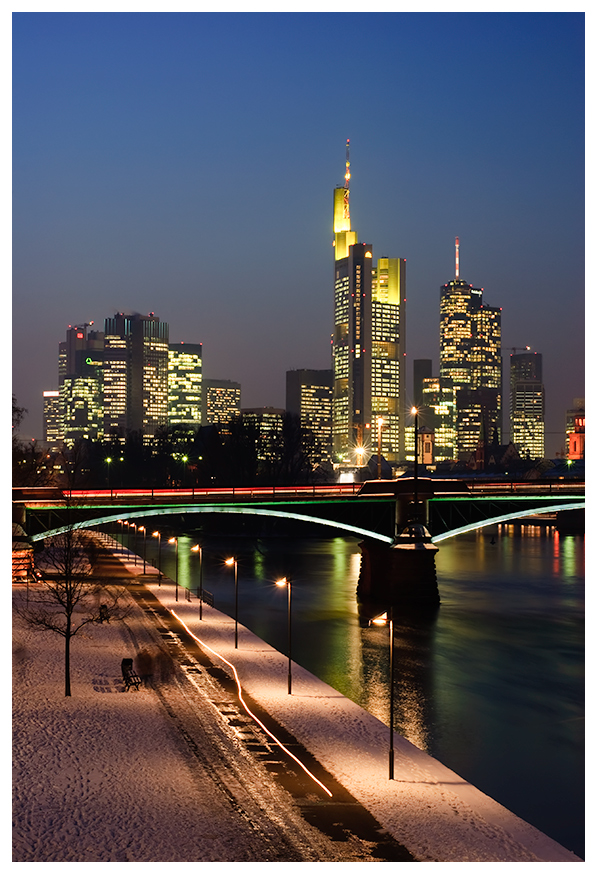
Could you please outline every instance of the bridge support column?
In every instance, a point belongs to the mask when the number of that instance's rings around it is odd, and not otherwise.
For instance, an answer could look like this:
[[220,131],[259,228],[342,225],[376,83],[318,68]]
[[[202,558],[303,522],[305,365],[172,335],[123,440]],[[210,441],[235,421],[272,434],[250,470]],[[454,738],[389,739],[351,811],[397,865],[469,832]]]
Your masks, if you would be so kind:
[[387,546],[376,541],[365,541],[361,543],[361,566],[356,596],[361,604],[361,619],[370,619],[392,606],[413,612],[429,612],[439,608],[440,601],[435,564],[435,558],[438,548],[430,542],[429,534],[422,525],[412,525],[411,529],[419,529],[411,532],[409,528],[398,537],[393,545]]

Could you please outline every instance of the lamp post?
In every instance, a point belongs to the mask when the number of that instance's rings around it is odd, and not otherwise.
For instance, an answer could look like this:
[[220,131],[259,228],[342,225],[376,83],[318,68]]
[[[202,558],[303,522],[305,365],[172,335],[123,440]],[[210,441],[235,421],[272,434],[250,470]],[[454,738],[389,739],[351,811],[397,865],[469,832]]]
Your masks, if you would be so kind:
[[225,564],[228,566],[234,566],[235,597],[235,648],[238,648],[238,570],[236,557],[232,557],[225,560]]
[[158,572],[159,570],[158,579],[158,585],[161,586],[161,578],[162,574],[161,569],[161,535],[159,531],[152,532],[152,536],[158,538]]
[[418,517],[418,456],[419,452],[418,441],[418,407],[412,407],[411,412],[414,416],[414,442],[415,446],[414,451],[414,496],[415,512]]
[[384,422],[382,417],[377,417],[378,443],[378,457],[377,461],[378,473],[378,479],[381,479],[381,451],[382,433],[382,429]]
[[199,617],[202,621],[202,612],[203,590],[203,575],[202,552],[202,545],[196,545],[191,547],[191,551],[199,553],[199,585],[198,589],[199,609]]
[[120,530],[121,540],[120,547],[120,551],[122,554],[124,548],[123,543],[123,536],[124,520],[118,519],[120,520],[117,520],[119,525],[121,526]]
[[136,548],[137,536],[137,524],[135,523],[130,523],[131,527],[134,528],[134,539],[133,543],[134,561],[135,567],[137,563],[137,552]]
[[288,637],[288,694],[292,695],[292,684],[291,661],[291,589],[292,589],[290,577],[285,577],[276,581],[276,585],[280,587],[286,586],[288,591],[287,629]]
[[178,537],[173,537],[168,540],[168,543],[176,543],[175,564],[175,600],[178,601]]
[[106,460],[107,468],[107,480],[108,490],[110,490],[111,492],[110,481],[110,466],[112,461],[112,457],[106,457],[105,462]]
[[140,526],[138,530],[143,532],[143,574],[146,574],[146,526]]
[[394,630],[393,607],[389,608],[389,665],[390,687],[390,733],[389,756],[389,779],[394,780],[394,731],[393,727],[394,717]]

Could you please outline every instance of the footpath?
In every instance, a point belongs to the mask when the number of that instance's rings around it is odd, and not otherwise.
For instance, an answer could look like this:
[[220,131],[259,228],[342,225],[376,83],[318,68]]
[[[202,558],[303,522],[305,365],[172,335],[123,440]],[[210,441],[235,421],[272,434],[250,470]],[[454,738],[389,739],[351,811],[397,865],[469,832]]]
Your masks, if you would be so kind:
[[[267,731],[267,714],[310,754],[305,773],[315,792],[330,794],[330,787],[325,785],[326,774],[347,790],[369,811],[383,828],[420,861],[573,862],[584,861],[524,821],[402,737],[394,732],[394,779],[389,780],[389,727],[298,665],[292,662],[292,694],[288,694],[288,658],[262,640],[235,620],[205,603],[200,605],[195,593],[186,590],[148,566],[143,574],[143,564],[114,541],[114,555],[132,575],[143,575],[139,581],[176,621],[182,635],[190,635],[206,658],[234,683],[246,713]],[[292,756],[292,744],[287,751],[280,747],[284,755]]]

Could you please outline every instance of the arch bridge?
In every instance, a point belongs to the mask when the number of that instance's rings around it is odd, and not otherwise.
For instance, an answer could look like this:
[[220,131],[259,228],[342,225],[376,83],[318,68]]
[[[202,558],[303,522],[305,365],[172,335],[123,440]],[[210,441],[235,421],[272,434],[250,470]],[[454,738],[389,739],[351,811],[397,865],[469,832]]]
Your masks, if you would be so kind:
[[58,534],[71,527],[84,528],[153,517],[187,517],[199,514],[226,514],[260,516],[313,524],[342,533],[391,545],[416,506],[435,543],[465,532],[538,515],[585,511],[584,483],[575,481],[516,482],[402,477],[396,480],[372,480],[364,483],[312,486],[205,489],[72,490],[23,488],[13,490],[13,506],[31,541],[36,542]]

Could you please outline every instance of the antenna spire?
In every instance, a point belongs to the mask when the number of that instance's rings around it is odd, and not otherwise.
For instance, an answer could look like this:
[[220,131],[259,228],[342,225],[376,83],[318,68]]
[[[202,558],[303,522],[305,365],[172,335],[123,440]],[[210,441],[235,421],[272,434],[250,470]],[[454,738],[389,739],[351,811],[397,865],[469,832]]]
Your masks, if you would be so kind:
[[350,161],[349,156],[350,140],[347,138],[346,145],[346,168],[345,173],[344,196],[344,218],[350,222],[349,196],[350,192]]
[[455,278],[458,279],[459,277],[459,239],[458,235],[455,239]]

